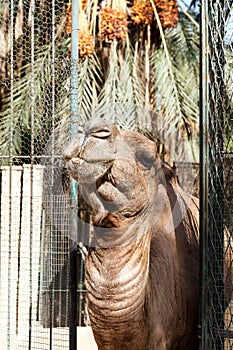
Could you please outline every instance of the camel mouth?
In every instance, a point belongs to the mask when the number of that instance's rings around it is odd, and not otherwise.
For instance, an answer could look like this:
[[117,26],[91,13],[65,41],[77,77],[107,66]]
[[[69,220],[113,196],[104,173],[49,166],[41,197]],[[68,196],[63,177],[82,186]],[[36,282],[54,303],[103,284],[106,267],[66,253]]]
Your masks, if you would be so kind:
[[83,158],[77,157],[76,158],[72,158],[70,161],[71,164],[76,164],[74,165],[81,166],[83,164],[84,160]]
[[108,173],[114,162],[113,158],[109,160],[99,159],[87,159],[79,157],[75,157],[75,158],[70,159],[67,164],[67,169],[76,180],[83,183],[94,183],[98,181],[98,182],[106,176],[106,173]]

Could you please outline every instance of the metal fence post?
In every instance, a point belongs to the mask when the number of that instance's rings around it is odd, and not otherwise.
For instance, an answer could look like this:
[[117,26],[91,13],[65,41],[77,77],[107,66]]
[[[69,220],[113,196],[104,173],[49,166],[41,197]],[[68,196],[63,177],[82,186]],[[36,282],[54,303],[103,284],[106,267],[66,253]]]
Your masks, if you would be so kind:
[[[73,231],[71,235],[70,256],[70,339],[69,344],[70,350],[74,350],[77,349],[77,214],[78,197],[77,192],[77,184],[75,180],[71,179],[70,193],[71,207],[71,228],[74,232]],[[70,124],[70,131],[72,140],[76,136],[78,123],[78,50],[79,10],[79,0],[72,0],[72,22],[71,45],[71,71],[70,94],[70,105],[71,109]]]
[[200,88],[200,302],[200,326],[201,338],[200,349],[204,349],[204,344],[206,343],[207,335],[206,329],[207,313],[207,292],[206,288],[207,272],[207,249],[208,245],[207,243],[208,221],[207,219],[208,215],[208,161],[208,141],[207,137],[208,131],[208,104],[206,103],[208,100],[208,30],[208,5],[206,0],[202,0],[200,10]]
[[201,261],[201,312],[200,314],[202,326],[201,332],[202,336],[201,349],[213,349],[220,350],[224,349],[224,272],[224,248],[223,195],[224,177],[223,179],[224,161],[223,157],[224,117],[225,110],[224,103],[225,90],[224,71],[224,29],[225,25],[224,10],[224,0],[214,0],[211,2],[203,0],[201,6],[201,73],[200,77],[201,95],[200,110],[201,114],[200,125],[200,194],[201,198],[200,207]]
[[209,230],[210,238],[209,248],[213,250],[212,272],[214,281],[216,286],[213,290],[212,299],[215,305],[213,319],[213,329],[215,348],[218,350],[224,349],[224,274],[223,270],[224,266],[224,251],[223,206],[223,136],[224,132],[223,128],[224,122],[224,99],[225,95],[224,68],[225,63],[224,58],[223,40],[224,36],[224,0],[214,0],[212,3],[211,20],[210,51],[210,59],[211,63],[209,67],[210,81],[210,88],[214,96],[210,98],[209,129],[209,182]]

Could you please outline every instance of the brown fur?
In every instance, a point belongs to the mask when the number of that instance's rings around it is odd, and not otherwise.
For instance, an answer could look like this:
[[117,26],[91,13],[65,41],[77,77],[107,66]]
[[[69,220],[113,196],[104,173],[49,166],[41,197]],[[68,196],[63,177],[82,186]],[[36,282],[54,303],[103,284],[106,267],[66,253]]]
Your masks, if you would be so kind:
[[198,199],[190,196],[183,192],[171,167],[161,162],[157,154],[155,144],[144,136],[136,132],[118,130],[112,123],[99,119],[94,119],[84,126],[84,132],[70,146],[64,156],[66,158],[69,172],[79,183],[82,195],[91,208],[94,237],[86,262],[86,283],[88,294],[88,306],[92,329],[99,349],[104,350],[186,350],[198,349],[197,325],[198,321],[198,277],[199,273],[198,258]]

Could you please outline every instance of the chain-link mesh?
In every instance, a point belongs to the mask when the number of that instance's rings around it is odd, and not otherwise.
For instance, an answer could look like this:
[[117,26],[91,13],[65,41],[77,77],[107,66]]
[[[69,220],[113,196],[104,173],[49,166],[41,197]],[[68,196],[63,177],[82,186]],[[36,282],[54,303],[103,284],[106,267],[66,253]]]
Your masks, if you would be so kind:
[[[70,232],[70,218],[69,179],[64,171],[64,166],[59,148],[58,131],[62,119],[69,114],[70,104],[69,90],[70,68],[69,48],[71,37],[66,32],[66,22],[67,0],[21,0],[17,1],[0,0],[0,96],[1,148],[0,152],[1,200],[0,270],[0,336],[2,349],[47,349],[51,348],[60,349],[69,348],[70,306],[70,247],[72,243]],[[87,325],[87,317],[85,309],[85,298],[83,261],[80,253],[77,250],[77,313],[75,325],[82,326]],[[80,207],[79,214],[83,212]]]
[[[69,137],[70,84],[71,68],[70,56],[71,4],[66,0],[0,0],[0,136],[1,231],[0,242],[0,329],[1,349],[64,349],[70,346],[69,330],[71,316],[70,275],[76,274],[75,288],[78,292],[76,303],[77,311],[72,317],[76,318],[75,326],[88,325],[85,301],[84,268],[82,257],[78,254],[75,269],[71,267],[70,251],[73,246],[71,214],[70,185],[60,153]],[[181,183],[187,191],[198,195],[197,135],[198,99],[198,26],[195,15],[190,21],[190,16],[183,13],[179,16],[176,1],[155,1],[157,11],[156,20],[149,2],[145,8],[135,1],[120,2],[124,5],[120,12],[113,9],[114,2],[98,14],[105,1],[82,1],[82,23],[79,52],[83,64],[77,68],[79,75],[79,94],[78,105],[81,119],[90,119],[92,108],[98,104],[100,115],[105,114],[122,128],[158,129],[157,135],[167,142],[175,158]],[[229,71],[231,61],[226,65],[222,53],[224,44],[228,46],[228,56],[230,44],[218,39],[216,50],[214,38],[210,56],[213,66],[210,81],[212,101],[216,101],[221,89],[225,99],[216,108],[213,103],[209,108],[222,118],[219,124],[214,121],[210,149],[216,152],[213,139],[222,145],[217,167],[211,161],[212,171],[213,184],[217,194],[210,198],[211,204],[217,199],[221,209],[223,201],[230,208],[231,194],[224,196],[218,190],[223,180],[227,192],[232,182],[230,175],[231,164],[226,145],[231,136],[227,115],[230,104],[225,98],[230,95],[230,83],[226,95],[226,79],[230,79]],[[211,241],[211,246],[218,247],[218,265],[211,270],[216,291],[212,300],[219,299],[219,307],[211,314],[221,325],[219,333],[221,342],[224,328],[222,323],[223,275],[224,254],[231,262],[230,215],[225,215],[223,223],[219,208],[213,205],[213,217],[218,219],[221,235]],[[78,232],[85,237],[89,235],[85,222],[89,220],[89,213],[80,200],[77,213],[81,219],[78,223]],[[214,37],[223,30],[223,20],[212,20]],[[222,226],[227,238],[222,246]],[[219,2],[215,1],[211,7],[214,13]],[[231,318],[231,310],[229,306],[225,317]],[[224,103],[224,116],[220,112],[220,105]],[[220,80],[215,73],[219,68],[221,72]],[[127,22],[126,17],[131,11],[131,21]],[[230,331],[230,320],[224,329]],[[85,241],[89,239],[78,236],[78,240]],[[160,19],[160,34],[156,22]],[[128,46],[121,43],[127,37]],[[146,111],[136,105],[147,106]],[[84,61],[89,54],[92,59]],[[224,138],[221,130],[224,125]],[[192,163],[179,162],[184,160]]]
[[232,18],[233,14],[232,1],[202,1],[202,82],[202,151],[202,175],[201,182],[202,204],[201,208],[202,254],[203,261],[202,272],[203,276],[202,295],[202,349],[232,349],[233,343],[233,327],[232,280],[233,220],[233,199],[232,192],[233,170],[233,137],[232,128],[233,124],[232,115],[233,110],[232,77],[233,35]]

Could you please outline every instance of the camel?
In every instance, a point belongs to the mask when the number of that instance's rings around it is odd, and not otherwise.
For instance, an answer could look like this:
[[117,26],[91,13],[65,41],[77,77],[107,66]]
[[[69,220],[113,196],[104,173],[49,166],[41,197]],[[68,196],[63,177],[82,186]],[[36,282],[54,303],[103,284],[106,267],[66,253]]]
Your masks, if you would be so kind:
[[198,199],[184,192],[178,182],[176,174],[172,167],[162,162],[157,153],[155,143],[137,131],[121,130],[109,121],[99,118],[93,119],[84,124],[83,131],[67,148],[63,155],[67,163],[67,168],[70,174],[79,184],[79,188],[84,199],[90,207],[93,233],[86,261],[85,281],[87,290],[88,311],[95,340],[100,350],[191,350],[198,349],[198,302],[199,252],[198,227]]

